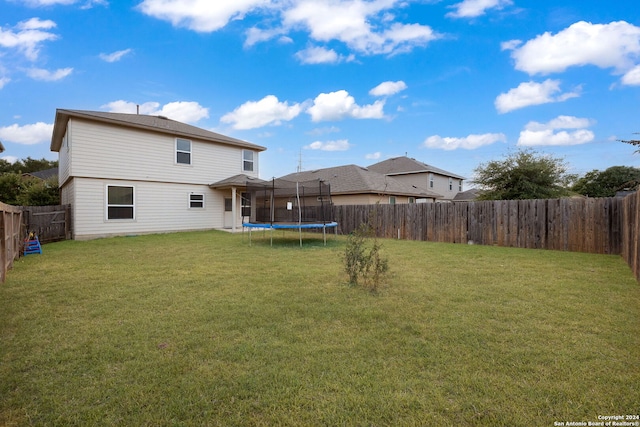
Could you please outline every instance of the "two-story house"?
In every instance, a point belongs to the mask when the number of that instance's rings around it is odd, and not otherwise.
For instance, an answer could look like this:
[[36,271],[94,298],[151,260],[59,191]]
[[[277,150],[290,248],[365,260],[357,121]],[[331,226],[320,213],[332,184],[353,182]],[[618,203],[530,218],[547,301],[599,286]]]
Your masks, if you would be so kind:
[[408,157],[403,156],[388,159],[369,166],[366,168],[372,171],[377,172],[395,179],[406,184],[415,186],[442,195],[438,201],[452,201],[458,193],[463,192],[463,185],[464,177],[424,163]]
[[309,171],[297,172],[281,177],[281,179],[291,181],[308,181],[318,179],[330,185],[332,204],[337,205],[380,204],[396,204],[424,202],[433,202],[442,199],[442,195],[427,189],[424,185],[420,187],[405,182],[373,170],[355,165],[346,165]]
[[50,150],[59,153],[59,182],[62,204],[72,204],[72,230],[74,239],[87,239],[107,236],[227,228],[234,228],[241,224],[242,198],[242,187],[246,179],[258,179],[258,155],[265,147],[222,135],[160,116],[57,109]]

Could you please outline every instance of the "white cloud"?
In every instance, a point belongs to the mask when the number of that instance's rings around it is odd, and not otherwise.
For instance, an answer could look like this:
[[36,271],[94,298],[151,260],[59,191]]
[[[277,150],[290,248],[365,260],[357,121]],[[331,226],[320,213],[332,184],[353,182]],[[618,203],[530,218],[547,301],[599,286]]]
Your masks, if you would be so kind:
[[135,114],[139,111],[140,114],[151,115],[159,115],[167,117],[174,120],[186,123],[195,123],[204,118],[209,117],[208,109],[195,102],[189,102],[185,101],[177,102],[173,102],[166,104],[161,108],[159,103],[155,102],[149,102],[138,105],[135,103],[122,100],[117,100],[101,106],[101,108],[111,112]]
[[623,84],[628,85],[640,85],[640,65],[637,65],[629,71],[623,76],[621,80]]
[[347,151],[351,146],[346,138],[341,140],[329,141],[326,142],[316,141],[304,147],[306,149],[328,151]]
[[339,128],[334,126],[329,126],[331,127],[317,128],[316,128],[306,133],[308,134],[317,136],[325,134],[341,132]]
[[11,81],[11,79],[7,77],[0,77],[0,89],[1,89],[7,84]]
[[373,153],[370,153],[365,155],[365,159],[370,160],[377,160],[381,158],[381,152],[377,152]]
[[394,82],[390,81],[385,82],[381,83],[377,86],[369,91],[369,94],[373,96],[388,96],[393,95],[402,91],[408,88],[404,81],[398,81]]
[[35,68],[30,68],[26,72],[28,76],[35,80],[46,81],[57,81],[63,79],[68,76],[73,72],[73,68],[69,68],[59,69],[54,71],[50,71],[45,69]]
[[465,0],[450,7],[455,9],[455,11],[447,13],[446,16],[457,18],[471,18],[481,16],[489,9],[501,9],[512,4],[512,0]]
[[302,110],[302,105],[297,103],[290,106],[287,102],[280,102],[276,96],[269,95],[258,101],[249,101],[236,108],[234,111],[226,114],[221,118],[221,122],[232,124],[233,129],[250,129],[262,127],[268,125],[279,125],[284,121],[290,121],[299,115]]
[[593,24],[588,22],[580,21],[553,35],[548,32],[542,34],[518,47],[514,47],[511,55],[515,62],[515,68],[531,75],[540,74],[546,74],[565,71],[568,67],[592,65],[605,69],[612,68],[620,74],[634,66],[634,61],[640,54],[640,28],[624,21],[612,22],[608,24]]
[[315,98],[312,106],[308,108],[306,112],[310,114],[313,122],[336,120],[340,120],[345,118],[368,119],[379,119],[384,118],[383,108],[385,104],[384,100],[379,100],[369,105],[360,106],[355,103],[355,99],[344,90],[328,93],[322,93]]
[[15,124],[5,127],[0,127],[0,140],[13,143],[25,145],[32,145],[45,142],[50,141],[53,129],[53,124],[47,124],[39,121],[38,123],[21,126]]
[[476,149],[480,147],[498,142],[506,142],[507,140],[506,136],[501,133],[489,133],[480,135],[472,134],[462,138],[452,137],[442,137],[438,135],[430,136],[424,141],[423,146],[427,148],[434,148],[448,150],[454,150],[460,148],[470,150]]
[[5,160],[11,164],[13,164],[17,162],[18,161],[18,157],[14,156],[3,156],[2,159]]
[[305,49],[296,53],[296,57],[304,64],[336,63],[341,62],[342,57],[335,52],[335,50],[322,47],[309,47]]
[[440,37],[429,26],[418,24],[406,24],[395,22],[395,15],[389,10],[408,6],[406,0],[329,0],[325,1],[309,0],[238,0],[232,1],[188,0],[145,0],[137,6],[144,13],[155,18],[171,22],[175,26],[186,27],[197,32],[214,32],[224,27],[232,20],[242,20],[248,14],[252,13],[263,20],[266,28],[253,27],[246,32],[245,47],[293,32],[307,31],[310,39],[319,42],[340,41],[356,52],[368,55],[377,54],[392,54],[409,51],[418,46],[423,46]]
[[195,123],[204,118],[208,118],[209,116],[208,109],[195,102],[190,102],[183,101],[179,102],[173,102],[165,104],[159,112],[160,115],[182,122],[189,123]]
[[100,53],[99,57],[103,60],[110,63],[116,62],[120,60],[126,55],[132,52],[132,49],[125,49],[108,54],[104,53]]
[[24,4],[30,7],[38,7],[58,5],[69,5],[73,4],[77,2],[77,0],[24,0]]
[[557,102],[561,102],[571,98],[580,96],[580,87],[576,88],[573,92],[560,93],[560,80],[548,79],[541,83],[537,83],[532,81],[522,83],[517,87],[499,95],[494,102],[496,108],[499,113],[504,113],[528,106]]
[[23,21],[16,25],[15,30],[0,28],[0,47],[11,49],[15,49],[24,55],[29,60],[34,61],[37,59],[42,43],[46,41],[54,40],[58,38],[56,34],[46,31],[56,26],[55,22],[48,20],[41,20],[38,18],[33,18],[26,21]]
[[[560,116],[546,123],[541,123],[533,121],[528,123],[520,134],[517,145],[522,146],[563,146],[584,144],[592,141],[595,137],[594,133],[586,128],[594,124],[593,120],[571,116]],[[577,129],[572,131],[561,130],[556,132],[559,129]]]
[[212,32],[220,29],[227,25],[229,21],[244,18],[245,14],[270,5],[270,0],[245,0],[223,1],[199,0],[145,0],[137,6],[143,13],[161,20],[169,21],[175,26],[185,27],[198,32]]

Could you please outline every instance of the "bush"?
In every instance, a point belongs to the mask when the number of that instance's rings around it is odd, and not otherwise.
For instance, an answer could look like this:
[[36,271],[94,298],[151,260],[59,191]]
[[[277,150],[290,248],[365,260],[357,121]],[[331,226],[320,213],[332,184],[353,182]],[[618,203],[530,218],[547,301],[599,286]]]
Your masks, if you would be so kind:
[[349,283],[355,287],[360,283],[372,292],[377,292],[382,278],[387,273],[389,266],[388,259],[381,254],[382,245],[376,238],[372,228],[369,223],[362,223],[359,228],[348,236],[344,257],[345,270],[349,277]]

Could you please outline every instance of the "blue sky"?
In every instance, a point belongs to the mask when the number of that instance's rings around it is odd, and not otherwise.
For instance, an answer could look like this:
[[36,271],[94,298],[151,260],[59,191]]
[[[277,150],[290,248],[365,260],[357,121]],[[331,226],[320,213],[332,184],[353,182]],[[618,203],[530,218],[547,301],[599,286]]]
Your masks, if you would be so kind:
[[640,167],[640,155],[617,139],[638,139],[640,130],[640,9],[634,0],[536,0],[325,0],[181,0],[110,1],[106,0],[0,0],[0,138],[6,150],[1,156],[9,161],[28,157],[58,159],[49,149],[56,108],[135,113],[138,104],[142,113],[162,115],[267,147],[260,157],[260,176],[265,179],[293,172],[347,164],[366,166],[391,157],[405,155],[472,179],[474,169],[484,162],[501,158],[523,147],[564,159],[574,174],[621,165]]

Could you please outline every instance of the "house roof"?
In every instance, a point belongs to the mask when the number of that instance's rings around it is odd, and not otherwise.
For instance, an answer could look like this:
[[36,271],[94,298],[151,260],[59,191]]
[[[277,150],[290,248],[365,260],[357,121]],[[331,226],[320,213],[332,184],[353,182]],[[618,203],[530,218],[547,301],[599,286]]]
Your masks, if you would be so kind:
[[387,159],[378,163],[368,166],[370,170],[387,175],[402,175],[416,173],[435,173],[441,175],[458,179],[465,179],[464,177],[424,163],[408,157],[404,156]]
[[32,176],[38,178],[42,180],[46,180],[53,177],[57,177],[58,175],[58,167],[53,167],[55,168],[50,168],[45,170],[27,173],[24,173],[23,176],[27,175]]
[[307,181],[318,179],[331,184],[331,195],[364,194],[378,194],[401,195],[419,197],[438,198],[442,198],[443,196],[432,191],[401,182],[383,174],[353,164],[348,165],[294,173],[281,177],[282,180],[295,181]]
[[239,174],[233,176],[211,184],[208,186],[214,189],[219,189],[235,187],[245,187],[249,183],[264,183],[268,182],[255,177],[249,176],[245,174]]
[[200,140],[242,147],[260,151],[267,150],[261,146],[206,130],[161,116],[104,112],[77,110],[57,109],[50,149],[56,152],[60,149],[68,121],[71,117],[120,126],[145,130],[167,134],[174,136]]
[[481,190],[476,188],[472,188],[465,191],[457,193],[454,198],[453,201],[472,201],[476,199],[481,193]]

